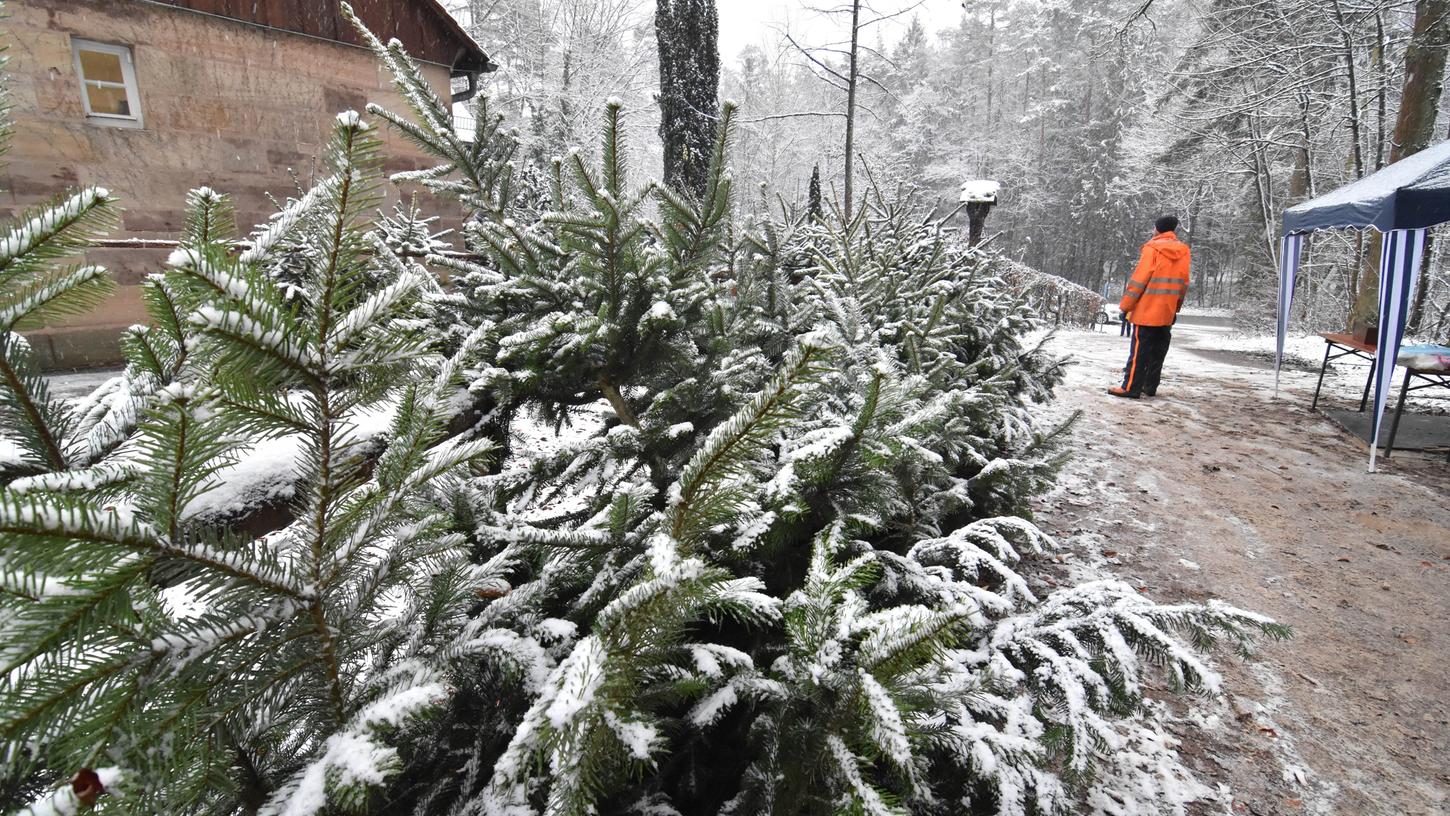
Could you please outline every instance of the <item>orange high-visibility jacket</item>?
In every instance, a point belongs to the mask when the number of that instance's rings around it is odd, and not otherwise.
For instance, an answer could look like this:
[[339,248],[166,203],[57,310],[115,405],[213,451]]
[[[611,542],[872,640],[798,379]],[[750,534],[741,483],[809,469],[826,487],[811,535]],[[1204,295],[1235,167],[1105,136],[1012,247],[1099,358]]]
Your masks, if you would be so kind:
[[1164,232],[1156,235],[1143,245],[1139,262],[1119,306],[1120,311],[1127,313],[1130,323],[1141,326],[1166,326],[1173,323],[1186,298],[1190,272],[1190,249],[1172,232]]

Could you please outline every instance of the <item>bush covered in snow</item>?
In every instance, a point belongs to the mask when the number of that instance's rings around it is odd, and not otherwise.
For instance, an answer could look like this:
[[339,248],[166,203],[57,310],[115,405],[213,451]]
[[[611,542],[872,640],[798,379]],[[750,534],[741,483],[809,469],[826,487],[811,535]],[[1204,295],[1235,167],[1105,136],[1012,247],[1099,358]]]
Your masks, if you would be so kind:
[[[1041,320],[1052,326],[1093,327],[1110,306],[1103,296],[1064,278],[1039,271],[1019,262],[1000,258],[996,263],[1002,277],[1022,299],[1032,307]],[[1116,312],[1116,302],[1110,307]]]
[[[4,797],[68,809],[100,798],[107,811],[136,813],[639,814],[995,813],[1150,812],[1174,796],[1163,743],[1132,719],[1148,683],[1211,692],[1218,680],[1201,652],[1222,637],[1243,650],[1257,633],[1283,634],[1270,620],[1217,604],[1163,606],[1114,581],[1040,593],[1029,579],[1033,559],[1054,545],[1026,519],[1025,500],[1049,481],[1060,455],[1029,411],[1058,381],[1058,363],[1021,340],[1036,321],[982,261],[915,205],[878,196],[849,223],[789,217],[753,227],[733,223],[725,109],[706,196],[695,202],[628,177],[616,103],[606,109],[598,153],[557,159],[537,210],[512,189],[514,142],[482,108],[475,141],[460,141],[440,100],[399,45],[367,37],[412,105],[411,116],[370,109],[441,159],[438,169],[396,177],[462,203],[473,215],[457,237],[466,252],[421,258],[456,282],[445,290],[409,255],[430,244],[416,214],[404,232],[371,223],[379,178],[372,127],[355,114],[338,117],[325,178],[234,252],[225,196],[196,192],[184,246],[146,287],[156,326],[131,333],[127,374],[78,412],[48,399],[33,373],[6,389],[5,428],[23,442],[0,491],[5,679],[0,691]],[[299,451],[288,526],[255,539],[194,513],[249,447],[286,437]],[[40,269],[21,225],[0,244],[1,275],[21,259]],[[385,406],[393,421],[382,445],[360,445],[360,416]],[[25,364],[14,320],[3,327],[7,368]],[[23,297],[6,314],[37,314]]]

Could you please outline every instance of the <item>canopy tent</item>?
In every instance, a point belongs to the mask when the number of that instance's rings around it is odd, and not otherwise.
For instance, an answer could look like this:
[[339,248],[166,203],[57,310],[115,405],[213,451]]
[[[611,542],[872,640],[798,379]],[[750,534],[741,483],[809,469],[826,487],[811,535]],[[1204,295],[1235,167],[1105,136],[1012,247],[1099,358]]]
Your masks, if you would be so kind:
[[1367,177],[1285,211],[1280,267],[1275,378],[1277,388],[1295,283],[1305,236],[1311,232],[1341,229],[1373,229],[1384,233],[1380,263],[1380,315],[1375,356],[1375,391],[1370,448],[1370,471],[1374,471],[1386,399],[1392,388],[1395,362],[1402,342],[1411,299],[1419,273],[1427,228],[1450,220],[1450,140],[1411,155]]

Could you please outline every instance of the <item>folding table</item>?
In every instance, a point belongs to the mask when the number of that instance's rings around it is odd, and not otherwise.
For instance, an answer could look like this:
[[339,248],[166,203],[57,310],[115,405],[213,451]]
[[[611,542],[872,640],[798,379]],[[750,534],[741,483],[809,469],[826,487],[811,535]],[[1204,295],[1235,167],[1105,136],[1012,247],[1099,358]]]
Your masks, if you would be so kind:
[[[1402,348],[1399,362],[1406,370],[1385,450],[1385,457],[1389,458],[1391,453],[1408,392],[1440,387],[1450,388],[1450,348],[1439,346],[1418,346]],[[1412,385],[1415,380],[1419,384]]]
[[[1352,356],[1362,359],[1368,359],[1371,363],[1362,396],[1359,411],[1363,413],[1366,408],[1370,387],[1373,382],[1376,369],[1376,345],[1372,342],[1367,343],[1348,334],[1336,333],[1320,333],[1326,342],[1326,352],[1321,367],[1311,409],[1316,410],[1324,377],[1328,362],[1345,357]],[[1333,353],[1338,348],[1340,353]]]

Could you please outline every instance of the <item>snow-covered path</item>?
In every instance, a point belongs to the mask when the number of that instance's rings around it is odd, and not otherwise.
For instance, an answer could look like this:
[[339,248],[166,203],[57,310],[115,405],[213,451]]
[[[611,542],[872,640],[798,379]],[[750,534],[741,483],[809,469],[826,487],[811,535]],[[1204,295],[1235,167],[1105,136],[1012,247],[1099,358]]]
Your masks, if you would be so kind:
[[[1073,436],[1076,454],[1059,489],[1039,504],[1039,519],[1088,568],[1105,568],[1162,601],[1215,598],[1274,616],[1296,630],[1292,641],[1267,644],[1254,662],[1220,659],[1230,698],[1182,712],[1206,728],[1180,728],[1189,762],[1206,782],[1230,786],[1232,814],[1445,814],[1450,808],[1450,582],[1450,463],[1398,456],[1377,475],[1366,474],[1366,448],[1308,408],[1315,375],[1286,371],[1282,398],[1272,400],[1273,372],[1258,361],[1219,351],[1220,333],[1206,327],[1177,329],[1158,398],[1136,402],[1111,398],[1103,391],[1121,376],[1126,341],[1111,334],[1076,333],[1057,336],[1052,347],[1076,358],[1054,412],[1084,412]],[[1363,370],[1340,374],[1341,404],[1362,380]]]

